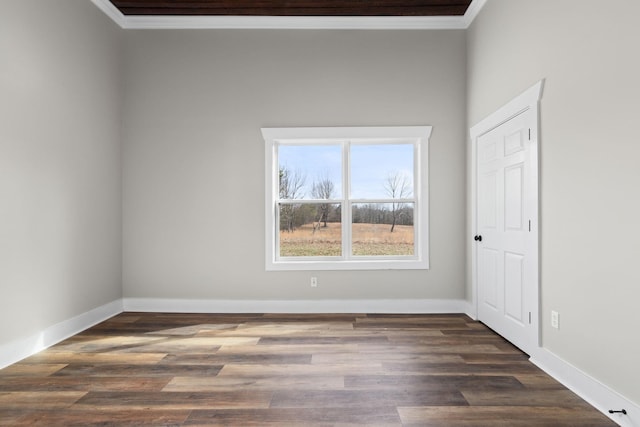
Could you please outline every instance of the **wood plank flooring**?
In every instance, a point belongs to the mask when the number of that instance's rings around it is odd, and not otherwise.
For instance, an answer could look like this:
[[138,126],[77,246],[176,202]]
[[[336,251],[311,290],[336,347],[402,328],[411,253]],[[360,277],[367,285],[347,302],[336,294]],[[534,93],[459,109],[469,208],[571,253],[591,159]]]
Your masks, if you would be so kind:
[[0,425],[87,426],[125,425],[326,426],[610,426],[615,424],[529,362],[524,354],[484,326],[463,315],[283,315],[123,313],[44,351],[0,371]]

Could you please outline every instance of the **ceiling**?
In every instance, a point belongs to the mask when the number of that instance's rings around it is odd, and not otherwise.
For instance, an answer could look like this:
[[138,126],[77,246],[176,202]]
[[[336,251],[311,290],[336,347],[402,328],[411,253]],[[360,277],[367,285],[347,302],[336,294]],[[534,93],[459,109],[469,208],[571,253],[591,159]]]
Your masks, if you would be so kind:
[[395,17],[408,16],[412,17],[455,16],[464,16],[472,0],[172,0],[109,0],[125,16],[305,16],[346,17],[364,16],[373,17]]

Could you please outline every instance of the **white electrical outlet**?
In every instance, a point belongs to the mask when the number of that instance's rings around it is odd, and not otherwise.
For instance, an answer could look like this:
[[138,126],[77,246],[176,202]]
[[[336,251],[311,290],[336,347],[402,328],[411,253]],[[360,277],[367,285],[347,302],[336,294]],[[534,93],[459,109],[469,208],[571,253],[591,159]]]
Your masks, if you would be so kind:
[[556,329],[559,329],[559,315],[557,311],[551,311],[551,326]]
[[318,286],[318,282],[317,277],[311,277],[311,279],[310,283],[311,287],[316,287]]

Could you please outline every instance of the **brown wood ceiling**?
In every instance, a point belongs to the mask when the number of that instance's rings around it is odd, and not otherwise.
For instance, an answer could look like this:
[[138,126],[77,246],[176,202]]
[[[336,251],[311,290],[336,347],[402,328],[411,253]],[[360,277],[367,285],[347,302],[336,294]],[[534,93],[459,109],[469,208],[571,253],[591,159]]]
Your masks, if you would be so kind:
[[472,0],[172,0],[109,0],[125,15],[147,15],[151,16],[164,15],[173,15],[194,16],[200,15],[261,16],[463,16]]

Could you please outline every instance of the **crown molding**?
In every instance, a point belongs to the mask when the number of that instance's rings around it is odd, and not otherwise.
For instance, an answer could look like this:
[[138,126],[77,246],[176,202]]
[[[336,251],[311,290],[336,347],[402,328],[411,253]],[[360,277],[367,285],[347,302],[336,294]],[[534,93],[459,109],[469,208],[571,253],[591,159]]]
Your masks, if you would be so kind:
[[487,0],[473,0],[464,16],[456,17],[449,16],[435,17],[316,17],[309,16],[293,17],[265,16],[125,16],[108,0],[90,0],[94,4],[123,29],[311,29],[334,30],[342,29],[363,30],[419,30],[466,29],[473,21]]
[[486,4],[487,0],[472,0],[472,1],[467,10],[462,18],[463,23],[465,29],[469,27],[475,19],[478,14],[485,4]]
[[93,4],[97,7],[110,18],[119,26],[122,28],[126,28],[126,17],[108,0],[91,0]]
[[354,29],[358,30],[371,29],[400,29],[411,30],[434,29],[464,29],[461,18],[449,17],[313,17],[309,16],[293,17],[265,16],[168,16],[160,17],[138,16],[136,17],[125,17],[127,29],[310,29],[321,30]]

